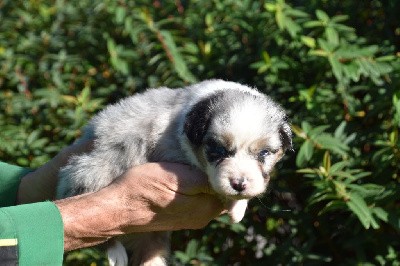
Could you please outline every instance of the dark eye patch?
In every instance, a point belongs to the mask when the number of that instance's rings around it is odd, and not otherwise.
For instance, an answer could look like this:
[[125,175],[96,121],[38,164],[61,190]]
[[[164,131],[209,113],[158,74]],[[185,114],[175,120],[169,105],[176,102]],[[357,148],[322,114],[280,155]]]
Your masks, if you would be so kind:
[[206,155],[209,162],[215,162],[219,163],[225,158],[233,156],[233,155],[237,152],[233,150],[229,150],[220,143],[212,139],[211,139],[206,142],[205,147]]

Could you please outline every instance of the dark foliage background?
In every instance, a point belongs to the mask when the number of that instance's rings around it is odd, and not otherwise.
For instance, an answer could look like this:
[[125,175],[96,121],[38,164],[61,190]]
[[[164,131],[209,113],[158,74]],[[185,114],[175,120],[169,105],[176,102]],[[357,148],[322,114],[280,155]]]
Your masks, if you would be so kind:
[[[270,95],[288,110],[295,134],[295,152],[289,153],[278,167],[269,191],[265,196],[252,202],[245,218],[240,224],[230,225],[223,216],[202,230],[176,232],[173,236],[173,263],[179,265],[316,265],[329,263],[341,265],[400,265],[400,142],[399,137],[400,115],[400,27],[398,15],[400,2],[395,0],[350,1],[242,0],[145,1],[111,0],[29,0],[25,1],[1,0],[0,6],[0,159],[23,166],[38,167],[79,136],[81,128],[93,114],[105,105],[149,87],[164,86],[178,87],[208,78],[222,78],[249,84]],[[65,265],[101,265],[105,263],[103,254],[91,249],[66,254]]]

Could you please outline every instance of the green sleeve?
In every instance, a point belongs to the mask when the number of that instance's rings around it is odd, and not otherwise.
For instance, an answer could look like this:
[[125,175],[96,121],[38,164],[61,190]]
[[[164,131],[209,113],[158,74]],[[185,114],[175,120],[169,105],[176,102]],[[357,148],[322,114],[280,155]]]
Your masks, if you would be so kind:
[[26,174],[32,170],[0,162],[0,207],[15,205],[18,187],[20,183],[21,178]]
[[30,265],[62,265],[64,247],[63,244],[63,223],[58,209],[54,203],[50,202],[35,203],[10,207],[0,208],[0,265],[17,265],[21,266]]
[[17,192],[21,178],[31,170],[0,162],[0,265],[18,265],[22,266],[27,265],[62,265],[64,246],[63,224],[59,210],[53,202],[44,202],[8,207],[7,206],[15,205]]

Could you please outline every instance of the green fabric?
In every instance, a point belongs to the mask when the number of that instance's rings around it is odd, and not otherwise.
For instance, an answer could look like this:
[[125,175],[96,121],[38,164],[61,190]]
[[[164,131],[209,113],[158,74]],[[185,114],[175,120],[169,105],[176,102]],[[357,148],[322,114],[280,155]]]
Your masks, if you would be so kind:
[[[22,266],[29,265],[62,265],[64,246],[63,224],[59,210],[53,202],[45,202],[7,207],[15,204],[19,184],[22,177],[31,170],[0,162],[0,208],[0,226],[0,241],[17,239],[18,265]],[[0,266],[2,260],[0,255]]]
[[21,178],[31,170],[26,168],[23,168],[16,166],[0,162],[0,207],[10,206],[15,205],[18,187],[20,183]]
[[62,265],[64,245],[63,244],[63,223],[59,212],[54,203],[50,202],[37,203],[1,208],[0,211],[0,239],[5,239],[16,238],[18,241],[18,254],[20,266],[29,265]]

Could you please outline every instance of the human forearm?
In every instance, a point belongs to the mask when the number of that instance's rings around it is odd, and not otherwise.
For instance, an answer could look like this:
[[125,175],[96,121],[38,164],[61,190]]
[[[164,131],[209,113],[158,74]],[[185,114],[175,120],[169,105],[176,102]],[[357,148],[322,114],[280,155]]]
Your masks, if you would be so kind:
[[110,204],[108,197],[102,197],[102,193],[91,193],[57,201],[55,202],[61,214],[64,226],[64,250],[67,251],[99,244],[104,242],[114,236],[121,235],[120,225],[122,221],[118,215],[119,212],[118,205]]

